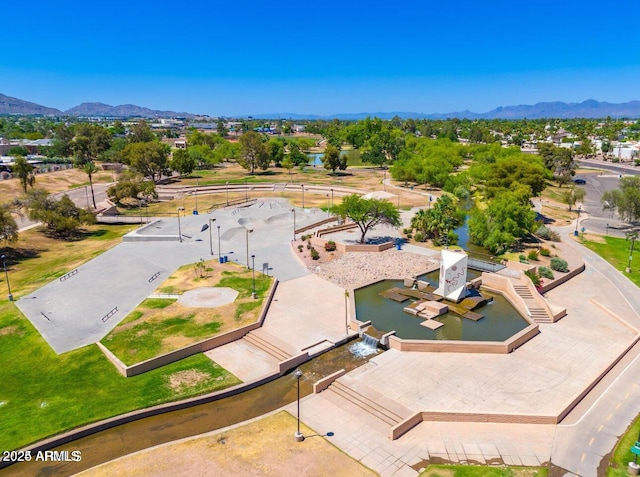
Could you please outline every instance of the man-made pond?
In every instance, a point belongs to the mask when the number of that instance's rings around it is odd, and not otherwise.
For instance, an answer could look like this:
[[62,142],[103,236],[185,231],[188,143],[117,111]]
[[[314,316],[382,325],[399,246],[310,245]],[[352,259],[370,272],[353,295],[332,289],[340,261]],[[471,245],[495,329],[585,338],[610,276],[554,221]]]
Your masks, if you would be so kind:
[[[435,330],[420,326],[424,319],[405,312],[404,308],[412,301],[398,302],[384,297],[379,294],[394,287],[403,287],[403,280],[386,280],[355,290],[356,317],[360,321],[370,321],[377,330],[386,332],[395,331],[397,337],[405,339],[477,341],[504,341],[530,325],[502,295],[482,290],[481,294],[494,300],[475,310],[484,316],[481,320],[474,321],[451,312],[436,318],[445,325]],[[436,271],[418,278],[437,286],[439,272]],[[472,279],[480,274],[471,270],[467,278]]]

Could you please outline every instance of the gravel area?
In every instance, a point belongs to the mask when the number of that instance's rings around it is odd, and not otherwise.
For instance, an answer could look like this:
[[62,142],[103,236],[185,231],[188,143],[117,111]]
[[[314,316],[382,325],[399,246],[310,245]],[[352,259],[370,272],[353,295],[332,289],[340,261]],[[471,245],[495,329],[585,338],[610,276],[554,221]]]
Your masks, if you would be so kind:
[[438,261],[423,255],[390,249],[383,252],[352,252],[344,253],[330,261],[309,266],[309,270],[328,281],[346,289],[359,287],[365,284],[376,280],[390,278],[402,279],[426,272],[427,270],[439,265]]

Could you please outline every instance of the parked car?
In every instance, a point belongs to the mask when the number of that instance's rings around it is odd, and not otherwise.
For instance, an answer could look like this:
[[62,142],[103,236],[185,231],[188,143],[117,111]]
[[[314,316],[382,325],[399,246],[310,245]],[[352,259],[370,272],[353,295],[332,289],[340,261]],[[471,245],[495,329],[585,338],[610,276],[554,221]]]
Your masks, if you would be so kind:
[[582,185],[586,184],[586,180],[581,178],[577,178],[572,181],[576,184],[581,185]]

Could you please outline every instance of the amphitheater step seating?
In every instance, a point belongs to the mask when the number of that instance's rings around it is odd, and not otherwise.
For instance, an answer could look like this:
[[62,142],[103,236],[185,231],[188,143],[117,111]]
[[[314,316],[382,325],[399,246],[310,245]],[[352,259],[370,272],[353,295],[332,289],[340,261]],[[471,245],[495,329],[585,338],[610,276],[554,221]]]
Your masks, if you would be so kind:
[[393,427],[408,418],[412,413],[409,409],[385,397],[376,391],[366,387],[347,376],[333,382],[327,390],[333,395],[341,398],[356,406],[389,425]]
[[292,356],[290,353],[284,350],[282,344],[278,342],[278,340],[269,336],[262,336],[254,332],[250,332],[242,338],[248,342],[248,343],[265,352],[279,361],[284,361]]

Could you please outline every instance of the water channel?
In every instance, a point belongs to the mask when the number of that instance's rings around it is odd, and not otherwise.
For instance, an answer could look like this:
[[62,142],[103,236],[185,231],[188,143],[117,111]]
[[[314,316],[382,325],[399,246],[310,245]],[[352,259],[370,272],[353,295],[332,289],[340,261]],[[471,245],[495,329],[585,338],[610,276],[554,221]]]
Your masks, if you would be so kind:
[[[128,454],[165,443],[223,428],[273,411],[295,401],[297,396],[296,379],[292,372],[266,384],[230,397],[207,403],[142,419],[104,430],[53,449],[57,451],[68,450],[80,450],[83,458],[80,462],[26,462],[13,465],[0,471],[1,476],[68,476]],[[362,357],[353,355],[349,349],[352,344],[348,343],[325,353],[304,364],[299,367],[303,374],[300,380],[300,396],[307,396],[312,392],[313,384],[320,379],[342,369],[349,371],[367,362],[373,355]],[[301,419],[304,420],[304,402],[301,406]]]

